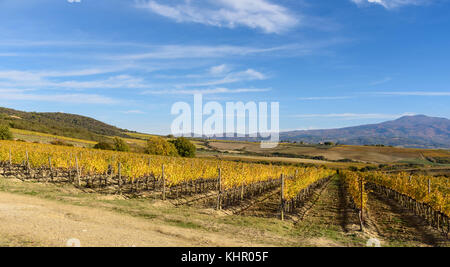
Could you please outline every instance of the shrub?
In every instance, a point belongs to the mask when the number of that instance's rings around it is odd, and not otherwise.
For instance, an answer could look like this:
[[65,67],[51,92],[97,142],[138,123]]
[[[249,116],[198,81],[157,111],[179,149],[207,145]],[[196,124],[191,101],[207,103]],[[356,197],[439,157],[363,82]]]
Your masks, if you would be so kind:
[[113,146],[109,143],[105,142],[101,142],[97,143],[94,147],[94,149],[107,150],[113,150]]
[[170,142],[174,144],[177,150],[179,155],[183,157],[195,157],[196,152],[196,148],[194,144],[192,143],[187,139],[183,137],[181,137],[171,141]]
[[348,170],[349,169],[351,171],[356,171],[354,172],[358,171],[358,168],[354,166],[349,166]]
[[130,149],[128,145],[124,140],[117,137],[115,137],[113,141],[114,145],[114,149],[115,151],[128,152],[130,151]]
[[150,137],[152,138],[148,139],[147,144],[145,149],[145,153],[154,155],[171,156],[178,156],[178,153],[176,148],[175,145],[167,141],[163,138],[159,137]]
[[50,144],[54,145],[63,146],[69,146],[73,147],[73,144],[71,144],[61,140],[53,140],[55,141],[51,141]]
[[6,126],[0,125],[0,140],[12,140],[13,138],[13,136],[8,126]]

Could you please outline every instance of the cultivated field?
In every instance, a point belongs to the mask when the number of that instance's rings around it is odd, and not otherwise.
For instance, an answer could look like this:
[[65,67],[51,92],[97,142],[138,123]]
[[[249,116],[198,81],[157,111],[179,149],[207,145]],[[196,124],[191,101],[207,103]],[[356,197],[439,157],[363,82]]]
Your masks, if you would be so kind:
[[[0,187],[2,203],[0,214],[8,223],[0,229],[3,244],[37,245],[62,245],[64,237],[75,234],[82,237],[84,245],[119,246],[151,246],[157,243],[169,246],[197,245],[206,246],[247,246],[262,245],[285,246],[363,246],[370,237],[380,239],[385,246],[448,246],[450,203],[449,192],[450,178],[415,174],[366,171],[362,172],[329,167],[264,164],[248,162],[237,162],[220,159],[188,159],[40,144],[8,141],[0,141]],[[120,221],[130,221],[131,228],[123,227],[113,230],[108,226]],[[57,228],[56,232],[49,229],[48,217]],[[84,230],[99,238],[90,239]],[[40,230],[34,233],[26,231],[31,228]],[[29,211],[40,211],[34,217]],[[194,236],[203,236],[200,241]],[[70,227],[71,223],[80,227]],[[48,231],[53,235],[44,235]],[[97,219],[98,214],[105,214]]]
[[216,150],[220,152],[224,152],[240,154],[246,153],[267,154],[279,153],[285,155],[298,156],[323,157],[329,160],[341,160],[348,159],[361,162],[378,164],[383,163],[405,162],[417,160],[426,160],[426,157],[435,157],[450,158],[450,151],[446,150],[412,149],[408,148],[386,147],[364,146],[349,146],[343,145],[335,146],[313,145],[287,144],[280,144],[278,147],[268,151],[261,149],[259,143],[244,142],[216,141],[207,142],[211,150]]

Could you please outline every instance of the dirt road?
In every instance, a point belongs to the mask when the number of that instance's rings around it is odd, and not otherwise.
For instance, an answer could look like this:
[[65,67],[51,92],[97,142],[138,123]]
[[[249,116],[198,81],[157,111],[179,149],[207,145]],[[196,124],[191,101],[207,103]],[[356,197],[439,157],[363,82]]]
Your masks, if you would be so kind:
[[257,246],[265,244],[252,244],[245,240],[241,240],[237,237],[228,237],[222,234],[217,234],[194,229],[185,229],[166,225],[157,222],[94,208],[69,205],[37,198],[0,192],[0,239],[5,243],[11,243],[16,245],[45,246],[66,246],[67,241],[74,238],[80,240],[81,246]]

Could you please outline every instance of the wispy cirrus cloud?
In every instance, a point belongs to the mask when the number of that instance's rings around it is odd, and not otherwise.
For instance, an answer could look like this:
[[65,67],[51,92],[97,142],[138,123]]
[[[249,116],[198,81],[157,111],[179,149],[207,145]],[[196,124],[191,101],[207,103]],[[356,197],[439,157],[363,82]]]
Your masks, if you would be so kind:
[[[301,42],[284,44],[272,46],[220,45],[193,45],[187,44],[171,45],[156,45],[134,42],[70,41],[64,41],[52,40],[44,41],[22,40],[0,40],[0,57],[44,58],[57,58],[65,60],[68,58],[86,61],[87,60],[95,60],[99,62],[112,61],[119,61],[128,65],[139,65],[137,61],[144,61],[165,60],[167,65],[167,60],[211,59],[258,56],[291,57],[297,57],[310,56],[330,47],[344,43],[350,42],[353,40],[342,38],[327,38],[329,39],[304,40]],[[65,48],[64,50],[58,49],[52,52],[42,51],[42,48],[52,48],[57,47]],[[33,51],[38,47],[39,51]],[[86,48],[90,48],[86,54]],[[5,49],[4,53],[1,49]]]
[[[0,72],[0,87],[15,88],[21,89],[25,88],[44,89],[72,89],[76,90],[95,89],[135,88],[149,88],[150,86],[141,78],[125,74],[112,75],[106,78],[92,78],[88,80],[80,80],[77,78],[88,76],[102,74],[106,74],[117,71],[119,69],[106,69],[88,69],[61,71],[46,71],[48,70],[36,71],[4,70]],[[55,78],[63,78],[63,80],[57,79],[56,81]],[[78,79],[73,79],[75,77]]]
[[382,6],[387,9],[392,9],[404,6],[411,5],[422,5],[427,4],[433,1],[434,0],[350,0],[360,6],[371,4],[377,4]]
[[298,49],[298,45],[287,45],[263,48],[243,46],[221,45],[216,46],[200,45],[164,45],[160,46],[154,46],[147,49],[150,51],[140,53],[112,56],[107,56],[108,59],[125,60],[134,60],[157,59],[181,59],[204,58],[218,58],[236,56],[245,56],[290,50],[294,50]]
[[121,113],[128,114],[146,114],[146,113],[140,110],[128,110]]
[[219,27],[233,28],[240,26],[261,30],[266,33],[281,33],[293,27],[299,23],[299,18],[293,14],[286,8],[269,0],[204,0],[200,1],[182,0],[177,0],[175,4],[171,1],[172,4],[165,2],[152,0],[148,1],[137,1],[136,7],[141,8],[173,20],[179,23],[186,22],[196,23]]
[[327,114],[306,114],[294,115],[294,117],[299,118],[304,118],[308,119],[315,118],[334,118],[351,120],[354,119],[395,119],[403,116],[414,115],[416,115],[414,113],[392,114],[370,113],[331,113]]
[[450,96],[450,92],[436,92],[428,91],[398,91],[396,92],[377,92],[373,93],[374,95],[387,96]]
[[298,100],[305,101],[314,101],[331,100],[342,100],[354,98],[356,96],[322,96],[318,97],[303,97],[297,98]]
[[365,97],[393,97],[400,96],[398,97],[405,96],[420,96],[437,97],[441,97],[450,96],[450,92],[440,91],[442,92],[436,91],[390,91],[390,92],[387,91],[383,92],[369,92],[361,93],[353,95],[341,96],[324,96],[304,97],[300,97],[296,99],[303,101],[314,101],[341,100],[358,98]]
[[[212,80],[194,83],[179,84],[177,87],[201,87],[214,86],[234,83],[246,81],[263,80],[267,79],[267,76],[262,73],[257,71],[253,69],[246,69],[248,70],[237,72],[233,72],[227,73],[223,72],[220,74],[226,74],[220,79],[216,80]],[[215,73],[214,76],[218,75],[218,73]]]
[[110,97],[100,95],[96,94],[51,94],[33,93],[29,93],[25,91],[6,89],[0,89],[0,94],[1,100],[20,101],[48,102],[50,102],[76,104],[110,105],[119,103],[120,102]]
[[393,80],[392,79],[391,77],[386,77],[382,79],[377,81],[372,82],[368,85],[373,86],[384,84],[389,82]]
[[240,88],[236,89],[222,88],[213,88],[211,89],[195,89],[187,90],[183,89],[179,90],[175,89],[176,90],[159,90],[145,91],[141,94],[148,95],[181,95],[186,95],[201,94],[205,95],[212,94],[227,94],[246,93],[268,92],[272,89],[266,88]]

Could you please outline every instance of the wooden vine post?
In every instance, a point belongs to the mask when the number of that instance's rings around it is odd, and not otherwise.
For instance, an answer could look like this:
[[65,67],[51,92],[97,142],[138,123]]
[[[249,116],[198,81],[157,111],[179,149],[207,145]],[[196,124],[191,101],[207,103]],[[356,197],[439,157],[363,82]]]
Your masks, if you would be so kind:
[[113,172],[114,174],[113,166],[111,163],[109,166],[109,177],[105,179],[105,185],[103,186],[107,187],[108,186],[108,182],[113,180]]
[[432,194],[431,193],[431,179],[428,179],[428,195]]
[[146,177],[146,189],[149,190],[150,188],[149,181],[150,183],[151,167],[151,160],[149,157],[148,162],[148,167],[149,171],[147,176]]
[[11,167],[12,163],[12,152],[10,147],[9,154],[9,164]]
[[121,170],[121,164],[119,161],[118,166],[118,191],[121,196],[122,193],[121,187],[122,185]]
[[217,210],[221,210],[222,208],[222,191],[221,174],[221,168],[219,168],[218,171],[218,176],[217,187],[218,191],[217,204]]
[[281,174],[281,220],[284,221],[284,210],[285,202],[284,195],[285,179],[284,174]]
[[76,173],[78,186],[81,186],[80,171],[78,159],[77,155],[75,158],[76,162]]
[[360,192],[360,208],[361,206],[360,213],[360,230],[363,231],[364,231],[363,223],[364,219],[364,212],[363,214],[364,206],[364,190],[363,179],[361,176],[359,180]]
[[28,150],[26,150],[26,166],[28,174],[30,174],[30,168],[29,157]]
[[166,200],[166,181],[164,172],[165,168],[164,163],[162,166],[162,179],[163,187],[162,196],[162,200]]
[[51,157],[50,155],[48,159],[50,172],[51,179],[52,181],[54,180],[53,171]]

